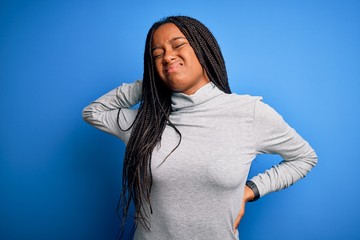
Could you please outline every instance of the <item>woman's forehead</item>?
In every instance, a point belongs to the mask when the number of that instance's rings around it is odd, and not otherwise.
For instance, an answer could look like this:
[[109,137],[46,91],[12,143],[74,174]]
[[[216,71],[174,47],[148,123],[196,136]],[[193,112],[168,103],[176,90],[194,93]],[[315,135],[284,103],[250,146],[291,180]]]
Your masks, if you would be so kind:
[[167,23],[160,26],[160,27],[156,29],[153,36],[153,40],[152,44],[159,44],[165,41],[169,41],[175,38],[179,38],[182,37],[186,38],[185,36],[175,24],[171,23]]

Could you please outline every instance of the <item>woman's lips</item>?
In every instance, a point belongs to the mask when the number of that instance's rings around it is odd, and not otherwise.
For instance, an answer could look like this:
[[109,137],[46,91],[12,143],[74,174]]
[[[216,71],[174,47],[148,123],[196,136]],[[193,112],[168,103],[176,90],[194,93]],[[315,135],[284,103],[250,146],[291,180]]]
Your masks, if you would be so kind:
[[177,63],[173,63],[165,67],[165,73],[167,74],[172,73],[178,70],[179,67],[183,65],[182,64],[178,62]]

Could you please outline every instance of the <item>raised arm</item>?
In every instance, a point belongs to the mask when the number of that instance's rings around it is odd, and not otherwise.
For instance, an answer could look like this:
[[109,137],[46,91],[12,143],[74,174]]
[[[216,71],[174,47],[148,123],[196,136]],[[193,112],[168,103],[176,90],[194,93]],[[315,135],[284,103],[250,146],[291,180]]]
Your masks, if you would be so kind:
[[118,137],[126,144],[130,136],[130,128],[137,114],[137,110],[131,109],[130,108],[141,101],[141,97],[142,81],[138,80],[130,84],[125,83],[102,96],[83,109],[82,115],[84,120],[93,126],[101,130],[116,136]]
[[262,153],[279,154],[283,159],[279,164],[252,178],[247,184],[255,194],[255,200],[271,192],[277,191],[288,187],[305,176],[317,163],[317,155],[311,147],[294,129],[290,127],[274,109],[260,101],[259,100],[256,104],[254,116],[254,127],[257,143],[257,152],[261,154]]

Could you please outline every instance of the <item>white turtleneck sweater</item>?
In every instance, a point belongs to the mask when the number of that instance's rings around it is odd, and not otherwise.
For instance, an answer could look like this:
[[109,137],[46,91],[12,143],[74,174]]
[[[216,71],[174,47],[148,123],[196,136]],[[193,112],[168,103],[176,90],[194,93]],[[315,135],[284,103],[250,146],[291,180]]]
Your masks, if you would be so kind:
[[[135,234],[135,239],[167,240],[208,239],[239,239],[233,232],[234,222],[240,209],[246,181],[251,164],[257,154],[267,153],[278,154],[283,158],[282,162],[251,179],[258,189],[261,196],[286,188],[305,176],[317,162],[316,154],[306,141],[301,138],[283,119],[276,111],[261,101],[261,97],[254,97],[246,95],[227,94],[218,89],[213,83],[208,83],[192,95],[173,93],[170,120],[182,134],[181,145],[160,165],[168,154],[175,148],[179,141],[179,135],[168,125],[163,132],[161,143],[154,149],[152,157],[152,166],[153,182],[151,194],[151,201],[153,213],[150,217],[151,230],[147,231],[139,225]],[[131,134],[131,129],[126,131],[134,121],[137,111],[129,108],[141,100],[141,80],[131,84],[124,84],[101,97],[83,110],[83,118],[92,125],[118,137],[126,144]]]

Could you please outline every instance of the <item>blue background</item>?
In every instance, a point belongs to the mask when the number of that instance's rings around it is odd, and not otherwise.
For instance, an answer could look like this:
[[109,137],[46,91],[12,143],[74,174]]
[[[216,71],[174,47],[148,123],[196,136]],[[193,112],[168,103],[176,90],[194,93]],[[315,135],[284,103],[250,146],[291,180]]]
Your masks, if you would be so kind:
[[[357,151],[360,147],[359,113],[360,39],[360,1],[186,1],[85,1],[73,0],[51,1],[3,1],[0,5],[0,135],[0,239],[115,239],[119,222],[115,212],[120,191],[122,162],[124,146],[119,140],[88,125],[81,118],[82,108],[101,95],[122,83],[141,78],[143,69],[143,52],[146,33],[152,23],[165,16],[176,14],[189,15],[199,19],[208,26],[219,41],[227,64],[230,82],[233,92],[260,95],[272,106],[313,146],[319,157],[319,163],[308,176],[289,189],[266,196],[257,202],[247,204],[246,214],[240,227],[242,240],[279,239],[360,239],[360,189],[359,158]],[[254,162],[250,175],[257,174],[280,160],[277,156],[262,156]]]

